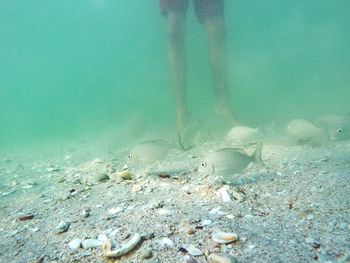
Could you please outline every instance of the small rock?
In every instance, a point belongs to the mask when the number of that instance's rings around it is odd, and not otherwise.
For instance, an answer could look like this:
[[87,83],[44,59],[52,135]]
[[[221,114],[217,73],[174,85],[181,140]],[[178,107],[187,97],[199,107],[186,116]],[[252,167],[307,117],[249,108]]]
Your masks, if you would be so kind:
[[84,209],[80,214],[81,217],[86,218],[90,216],[89,210]]
[[215,208],[209,211],[209,214],[215,216],[220,216],[218,217],[226,215],[226,212],[222,211],[221,208],[222,207],[218,207],[216,208]]
[[99,175],[96,179],[97,182],[104,182],[110,179],[108,175],[105,173],[103,173]]
[[62,177],[58,179],[58,183],[62,183],[65,182],[66,179],[63,177]]
[[25,214],[18,217],[18,220],[21,221],[25,221],[30,220],[34,218],[34,215],[30,213],[26,214]]
[[70,223],[63,220],[61,221],[60,222],[56,228],[56,232],[58,233],[62,233],[67,231],[70,225]]
[[68,245],[70,249],[74,250],[78,250],[76,249],[80,248],[82,242],[81,239],[77,239],[79,238],[75,239],[70,242],[69,243]]
[[315,239],[311,237],[307,237],[305,240],[306,243],[314,248],[316,248],[316,249],[320,247],[320,245],[319,241],[318,241]]
[[162,239],[157,241],[157,242],[160,246],[161,249],[166,248],[170,248],[174,247],[174,242],[170,239],[166,237],[162,238]]
[[152,258],[153,254],[151,249],[147,249],[143,251],[141,256],[143,260],[144,259],[148,259]]
[[190,227],[189,228],[188,227],[186,231],[188,235],[193,235],[196,231],[194,228]]

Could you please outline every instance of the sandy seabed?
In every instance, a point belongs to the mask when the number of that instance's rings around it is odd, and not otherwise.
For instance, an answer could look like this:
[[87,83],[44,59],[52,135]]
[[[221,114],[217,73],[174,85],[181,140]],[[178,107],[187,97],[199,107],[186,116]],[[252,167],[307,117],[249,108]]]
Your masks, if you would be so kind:
[[[315,147],[299,145],[264,144],[262,157],[266,167],[252,165],[238,177],[234,185],[223,185],[211,176],[199,176],[196,168],[205,154],[219,146],[216,142],[207,143],[185,152],[178,152],[153,166],[130,169],[132,179],[124,180],[118,175],[125,164],[128,149],[99,152],[86,144],[59,150],[52,154],[24,160],[21,155],[8,153],[0,155],[0,262],[132,262],[211,262],[209,255],[219,253],[232,256],[239,262],[350,262],[350,141],[341,141]],[[142,236],[142,240],[127,254],[119,258],[108,260],[103,256],[101,242],[108,238],[118,249],[137,233]],[[212,234],[218,231],[236,233],[239,239],[224,245],[212,241]],[[204,255],[190,256],[189,244],[201,251]],[[77,248],[71,248],[76,238]]]

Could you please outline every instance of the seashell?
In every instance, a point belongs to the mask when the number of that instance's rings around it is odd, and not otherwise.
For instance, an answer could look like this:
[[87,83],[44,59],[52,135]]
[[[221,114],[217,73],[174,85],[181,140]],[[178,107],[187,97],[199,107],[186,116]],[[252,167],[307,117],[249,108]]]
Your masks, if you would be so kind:
[[203,252],[202,251],[191,244],[185,244],[183,247],[190,255],[195,256],[199,256],[203,255]]
[[238,240],[238,235],[236,233],[224,232],[215,232],[213,233],[212,234],[212,240],[217,243],[221,244],[225,244],[233,242]]
[[142,190],[142,186],[137,184],[133,186],[132,189],[133,192],[138,192]]
[[109,214],[113,215],[123,211],[124,209],[121,207],[115,207],[111,208],[108,210]]
[[126,254],[132,250],[143,240],[143,236],[139,234],[134,234],[134,235],[130,240],[125,243],[119,248],[115,250],[112,251],[111,248],[112,248],[112,244],[110,240],[106,240],[103,244],[102,247],[103,255],[106,257],[118,257],[122,256]]
[[118,176],[124,180],[131,180],[132,178],[132,173],[128,170],[124,170],[120,172],[119,171]]
[[238,261],[233,256],[226,254],[220,253],[222,254],[210,254],[208,258],[209,260],[209,262],[216,263],[237,263]]
[[223,202],[228,203],[226,202],[231,202],[231,198],[227,191],[228,189],[228,188],[224,186],[225,187],[220,188],[218,191],[218,193],[221,197],[223,201]]
[[95,239],[85,239],[82,243],[82,247],[86,249],[89,248],[97,248],[102,246],[103,242],[99,240]]

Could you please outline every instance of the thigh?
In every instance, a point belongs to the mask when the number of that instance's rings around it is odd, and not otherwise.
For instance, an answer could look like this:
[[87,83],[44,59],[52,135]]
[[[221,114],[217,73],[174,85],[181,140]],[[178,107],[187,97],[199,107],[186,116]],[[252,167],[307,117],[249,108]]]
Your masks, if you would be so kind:
[[206,18],[215,17],[219,17],[224,15],[224,0],[194,0],[194,5],[197,18],[200,23],[204,23]]
[[186,11],[188,7],[189,0],[160,0],[160,7],[163,15],[167,15],[169,12],[173,12],[173,11],[177,12],[181,12],[186,13]]

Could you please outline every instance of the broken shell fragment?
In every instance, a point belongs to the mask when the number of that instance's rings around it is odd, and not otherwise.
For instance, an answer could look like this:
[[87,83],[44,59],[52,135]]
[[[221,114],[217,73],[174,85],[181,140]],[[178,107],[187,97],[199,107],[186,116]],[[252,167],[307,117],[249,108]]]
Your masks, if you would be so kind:
[[227,254],[212,254],[208,256],[209,262],[216,263],[237,263],[237,259],[232,256]]
[[195,256],[199,256],[203,255],[203,252],[202,251],[191,244],[188,245],[189,244],[184,245],[183,247],[190,255]]
[[106,257],[120,257],[126,254],[136,247],[143,238],[141,235],[137,234],[135,234],[130,240],[117,249],[112,251],[111,248],[112,248],[112,244],[110,240],[106,240],[103,244],[102,246],[103,254]]
[[222,232],[214,232],[212,235],[212,240],[217,243],[221,244],[225,244],[233,242],[238,240],[238,235],[236,233]]

